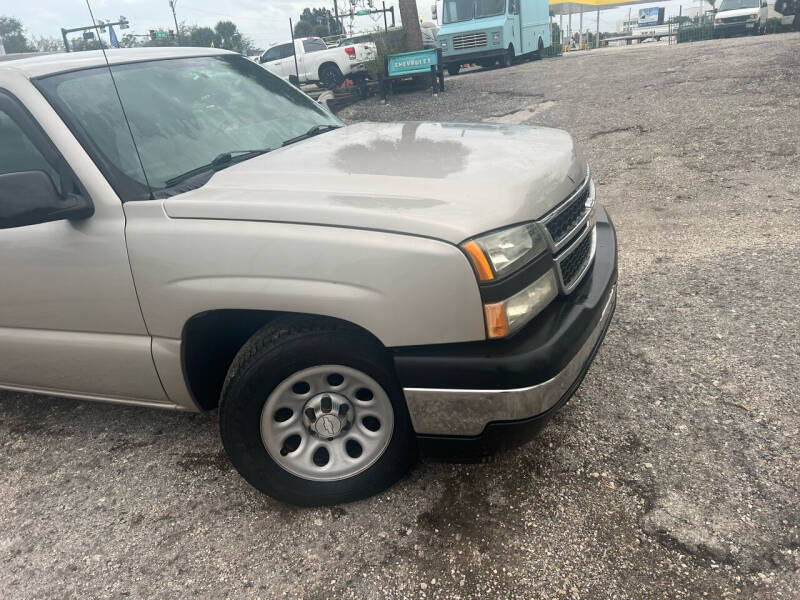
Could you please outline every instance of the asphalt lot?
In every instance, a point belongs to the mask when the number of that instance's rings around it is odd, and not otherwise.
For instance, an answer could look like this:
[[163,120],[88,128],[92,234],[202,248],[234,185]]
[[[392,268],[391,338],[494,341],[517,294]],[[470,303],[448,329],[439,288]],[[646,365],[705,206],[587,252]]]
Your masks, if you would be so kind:
[[341,114],[346,119],[514,122],[562,127],[573,132],[591,162],[600,194],[619,230],[619,307],[606,341],[577,395],[533,443],[478,465],[424,463],[387,493],[353,504],[323,509],[294,509],[259,495],[238,476],[222,452],[214,414],[189,415],[0,392],[0,598],[244,597],[341,598],[796,598],[800,597],[800,325],[800,175],[800,33],[672,46],[647,46],[570,56],[447,79],[448,91],[435,99],[425,92],[354,105]]

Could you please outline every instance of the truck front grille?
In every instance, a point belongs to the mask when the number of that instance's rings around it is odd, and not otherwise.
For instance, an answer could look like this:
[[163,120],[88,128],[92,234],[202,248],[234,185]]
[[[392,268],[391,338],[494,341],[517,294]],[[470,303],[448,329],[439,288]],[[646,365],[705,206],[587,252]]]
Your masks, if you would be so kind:
[[558,212],[545,224],[553,240],[554,244],[558,245],[573,233],[575,229],[589,210],[586,205],[590,192],[590,187],[587,181],[581,189],[558,208]]
[[726,18],[722,18],[721,21],[726,24],[729,24],[745,22],[750,18],[748,14],[743,16],[739,16]]
[[566,252],[564,257],[557,264],[561,281],[565,290],[571,291],[579,282],[593,257],[596,232],[593,226],[591,232],[586,236],[572,248]]
[[458,50],[482,47],[486,46],[487,40],[486,32],[482,33],[465,34],[454,36],[453,41],[453,49]]
[[594,189],[590,174],[588,174],[577,188],[562,202],[538,222],[547,230],[548,243],[552,252],[561,293],[570,294],[578,285],[588,271],[595,254],[596,234],[596,213]]

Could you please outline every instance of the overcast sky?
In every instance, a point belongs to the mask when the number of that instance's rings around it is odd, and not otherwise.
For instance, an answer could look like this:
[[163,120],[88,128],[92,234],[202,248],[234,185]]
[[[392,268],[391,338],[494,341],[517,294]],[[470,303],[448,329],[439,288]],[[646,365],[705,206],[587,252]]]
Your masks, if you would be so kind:
[[[264,47],[289,38],[288,18],[296,18],[305,6],[326,6],[332,9],[334,0],[176,0],[176,12],[180,23],[214,26],[218,20],[227,19],[234,21],[242,32],[254,41],[257,46]],[[23,23],[29,35],[37,37],[59,37],[61,27],[68,28],[90,24],[85,0],[2,0],[1,15],[18,17]],[[131,22],[131,33],[146,33],[150,29],[161,27],[175,29],[167,0],[90,0],[96,19],[115,20],[122,14]],[[628,8],[601,11],[601,30],[614,31],[617,20],[627,16]],[[667,6],[667,15],[678,14],[678,6],[682,4],[685,9],[699,6],[700,0],[672,0],[668,2],[652,2],[641,6]],[[356,30],[370,30],[376,27],[370,17],[358,17],[355,22]],[[422,18],[429,19],[433,0],[416,0]],[[584,16],[584,28],[595,26],[595,14]],[[577,31],[578,17],[573,16],[573,29]],[[339,0],[340,11],[350,0]],[[636,16],[639,6],[634,6],[631,13]],[[396,1],[387,0],[387,7]],[[380,5],[380,0],[375,0],[375,6]]]

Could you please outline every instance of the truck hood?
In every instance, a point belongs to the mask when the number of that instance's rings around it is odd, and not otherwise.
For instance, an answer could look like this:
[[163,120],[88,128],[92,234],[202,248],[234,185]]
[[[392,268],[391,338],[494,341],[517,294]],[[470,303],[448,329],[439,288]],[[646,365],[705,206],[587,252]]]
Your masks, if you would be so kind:
[[745,8],[730,10],[722,11],[718,11],[715,15],[715,19],[725,19],[735,17],[739,17],[748,15],[759,14],[760,8],[758,7],[754,7],[750,8]]
[[215,174],[203,187],[163,200],[166,213],[173,218],[211,219],[286,222],[372,229],[436,238],[456,244],[476,234],[540,217],[566,198],[585,177],[586,165],[578,156],[572,136],[561,130],[523,126],[415,122],[386,124],[362,123],[332,131],[229,167]]

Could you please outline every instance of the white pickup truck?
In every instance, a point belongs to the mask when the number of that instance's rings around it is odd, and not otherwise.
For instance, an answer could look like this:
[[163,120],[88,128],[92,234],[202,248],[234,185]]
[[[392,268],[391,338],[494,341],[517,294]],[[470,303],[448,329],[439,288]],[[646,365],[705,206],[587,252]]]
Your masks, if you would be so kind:
[[366,76],[365,54],[354,45],[333,48],[329,49],[323,39],[315,37],[294,40],[295,53],[292,52],[292,41],[274,45],[265,51],[261,56],[259,62],[266,69],[285,80],[290,81],[297,78],[299,83],[317,83],[328,88],[337,87],[346,77]]
[[364,123],[347,126],[299,90],[238,54],[209,48],[144,48],[109,51],[107,64],[101,51],[49,55],[0,63],[0,389],[191,411],[218,409],[222,442],[234,466],[254,487],[287,502],[309,506],[354,500],[385,489],[408,471],[418,453],[466,456],[522,442],[540,429],[577,389],[608,329],[616,302],[616,236],[609,215],[595,199],[594,182],[569,133],[540,127],[445,123]]

